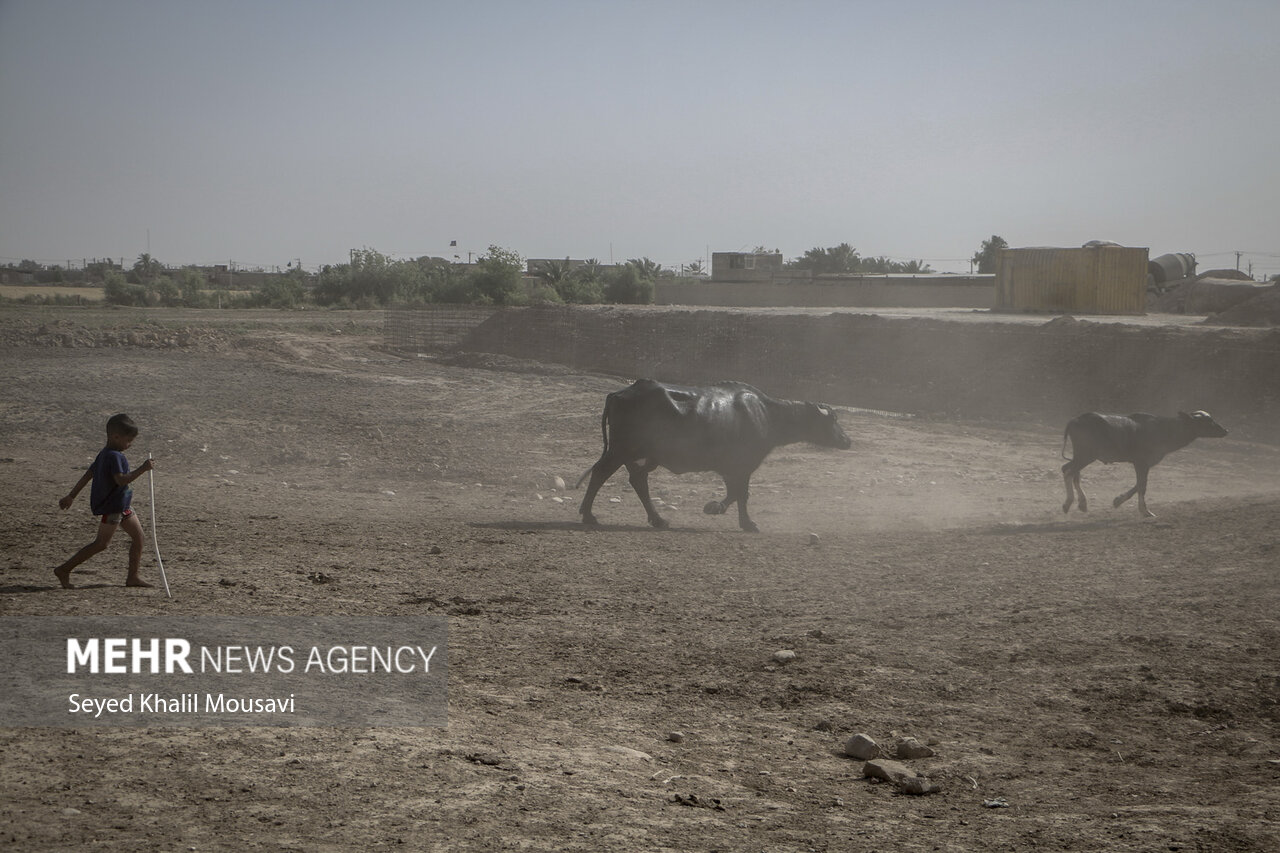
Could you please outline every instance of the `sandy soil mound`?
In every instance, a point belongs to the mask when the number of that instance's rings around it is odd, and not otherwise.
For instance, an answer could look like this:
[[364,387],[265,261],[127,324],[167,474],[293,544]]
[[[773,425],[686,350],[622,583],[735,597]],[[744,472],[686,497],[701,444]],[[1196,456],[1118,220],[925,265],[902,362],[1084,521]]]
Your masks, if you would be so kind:
[[1261,289],[1248,299],[1240,302],[1207,319],[1206,322],[1218,324],[1246,326],[1280,326],[1280,282]]
[[[1206,274],[1193,279],[1188,279],[1174,285],[1164,292],[1149,297],[1147,308],[1151,312],[1205,315],[1219,314],[1248,303],[1268,290],[1270,285],[1256,283],[1251,278],[1223,277],[1213,274]],[[1269,325],[1265,308],[1261,303],[1251,307],[1246,307],[1231,314],[1232,319],[1222,322],[1233,325]],[[1262,309],[1260,314],[1254,314],[1258,309]]]

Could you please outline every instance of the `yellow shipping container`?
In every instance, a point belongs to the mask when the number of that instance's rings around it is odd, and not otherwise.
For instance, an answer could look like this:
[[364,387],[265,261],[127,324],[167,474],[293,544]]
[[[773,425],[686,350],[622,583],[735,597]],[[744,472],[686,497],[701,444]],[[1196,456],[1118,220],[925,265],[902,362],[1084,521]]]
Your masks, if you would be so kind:
[[1149,249],[1107,245],[1079,248],[1021,248],[1001,250],[997,259],[996,280],[996,311],[1115,314],[1144,314]]

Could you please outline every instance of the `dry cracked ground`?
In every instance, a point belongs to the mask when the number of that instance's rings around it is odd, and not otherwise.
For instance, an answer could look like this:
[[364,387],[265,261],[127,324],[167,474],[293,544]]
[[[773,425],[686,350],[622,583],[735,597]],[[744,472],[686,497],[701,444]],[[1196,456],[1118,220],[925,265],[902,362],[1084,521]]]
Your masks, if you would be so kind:
[[[17,850],[1077,850],[1280,850],[1280,449],[1235,438],[1192,444],[1152,472],[1152,521],[1109,504],[1133,474],[1122,466],[1093,466],[1084,476],[1095,509],[1063,517],[1059,424],[946,422],[842,412],[855,446],[841,453],[799,445],[777,450],[753,479],[754,536],[700,510],[722,487],[711,476],[654,474],[654,491],[673,527],[652,531],[622,475],[602,492],[597,531],[577,524],[575,480],[599,453],[602,397],[630,380],[490,357],[412,358],[381,349],[377,313],[119,311],[5,307],[0,314],[1,483],[10,521],[1,531],[0,612],[10,621],[68,617],[127,625],[159,615],[202,622],[315,614],[377,619],[447,618],[450,638],[447,727],[185,726],[0,728],[0,845]],[[106,415],[127,410],[143,427],[130,458],[156,457],[157,531],[172,592],[123,588],[125,546],[118,542],[77,572],[78,590],[59,590],[51,569],[94,534],[84,501],[63,513],[56,506],[99,447]],[[913,736],[935,754],[903,763],[941,789],[921,796],[870,778],[843,746],[861,732],[887,750]],[[142,571],[158,580],[150,552]]]

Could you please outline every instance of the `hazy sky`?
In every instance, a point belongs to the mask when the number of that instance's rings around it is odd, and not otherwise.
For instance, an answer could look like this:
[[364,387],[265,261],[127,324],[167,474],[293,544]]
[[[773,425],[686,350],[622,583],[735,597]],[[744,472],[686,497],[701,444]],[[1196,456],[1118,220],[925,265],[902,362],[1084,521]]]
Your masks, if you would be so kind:
[[1200,268],[1234,267],[1236,249],[1260,272],[1280,273],[1280,2],[1273,0],[1051,2],[803,2],[568,2],[241,0],[0,0],[0,259],[56,262],[110,256],[131,262],[146,250],[168,264],[317,265],[345,261],[351,248],[370,247],[396,257],[480,253],[493,243],[531,257],[651,258],[668,266],[764,244],[794,258],[809,248],[849,242],[866,255],[928,260],[939,271],[963,271],[983,240],[996,233],[1015,246],[1075,246],[1094,239],[1200,255]]

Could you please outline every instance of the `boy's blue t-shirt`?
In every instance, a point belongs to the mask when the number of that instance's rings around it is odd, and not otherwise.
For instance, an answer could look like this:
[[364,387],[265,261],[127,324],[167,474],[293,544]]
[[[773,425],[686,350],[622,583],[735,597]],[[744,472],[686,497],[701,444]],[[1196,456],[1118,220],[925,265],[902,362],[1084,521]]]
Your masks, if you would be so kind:
[[92,466],[93,477],[90,498],[91,511],[95,515],[104,515],[123,512],[131,507],[132,487],[118,485],[114,478],[115,473],[126,474],[130,471],[129,465],[123,453],[106,447],[97,456]]

